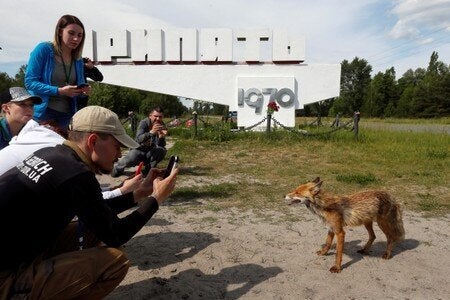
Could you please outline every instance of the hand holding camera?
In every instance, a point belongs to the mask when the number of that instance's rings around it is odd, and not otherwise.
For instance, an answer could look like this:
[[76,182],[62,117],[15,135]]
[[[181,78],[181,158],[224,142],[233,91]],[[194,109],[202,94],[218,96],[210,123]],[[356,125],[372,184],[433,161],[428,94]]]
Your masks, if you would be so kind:
[[174,155],[170,157],[169,162],[166,169],[162,169],[152,168],[147,176],[140,182],[140,186],[133,191],[134,198],[137,203],[151,194],[155,197],[158,203],[161,204],[173,191],[178,171],[177,165],[179,160],[178,156]]
[[158,134],[158,137],[161,138],[165,137],[167,134],[167,130],[163,123],[161,121],[157,120],[153,123],[151,130],[150,131],[150,132],[155,135]]

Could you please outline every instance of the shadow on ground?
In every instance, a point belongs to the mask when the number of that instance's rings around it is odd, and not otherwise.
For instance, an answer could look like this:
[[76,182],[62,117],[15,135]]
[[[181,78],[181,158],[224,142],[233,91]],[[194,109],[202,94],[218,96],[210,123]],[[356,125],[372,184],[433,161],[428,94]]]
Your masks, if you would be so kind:
[[[361,240],[355,240],[353,241],[345,242],[344,247],[344,253],[352,258],[351,260],[342,265],[343,270],[344,269],[358,262],[364,258],[364,256],[369,257],[377,257],[381,258],[384,253],[386,249],[386,241],[374,242],[368,254],[363,254],[356,252],[361,249],[362,249],[366,241],[362,242]],[[411,250],[416,248],[421,243],[417,240],[413,239],[405,239],[394,246],[392,253],[392,259],[401,252]],[[335,255],[335,250],[326,254],[329,255]]]
[[[252,289],[256,285],[277,275],[283,271],[278,267],[264,267],[254,264],[243,264],[235,266],[224,268],[216,274],[206,274],[198,269],[191,269],[183,271],[166,279],[167,278],[156,277],[136,283],[118,287],[107,299],[238,299]],[[255,298],[258,294],[255,292]]]
[[180,262],[193,256],[210,245],[221,241],[210,233],[198,232],[160,232],[162,233],[149,234],[133,237],[124,247],[125,251],[131,262],[131,264],[136,266],[141,270],[157,269],[172,264]]

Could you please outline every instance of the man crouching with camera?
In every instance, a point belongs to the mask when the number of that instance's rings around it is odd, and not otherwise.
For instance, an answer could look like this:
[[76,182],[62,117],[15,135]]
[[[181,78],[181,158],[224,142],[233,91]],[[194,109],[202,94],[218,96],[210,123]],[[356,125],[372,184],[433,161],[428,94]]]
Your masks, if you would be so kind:
[[135,140],[140,144],[138,148],[130,150],[128,154],[120,160],[114,166],[111,176],[116,177],[123,174],[125,168],[136,166],[141,162],[144,162],[144,176],[151,168],[155,168],[160,161],[163,160],[167,152],[165,139],[168,131],[163,121],[163,113],[161,107],[154,107],[147,117],[140,121],[137,131]]

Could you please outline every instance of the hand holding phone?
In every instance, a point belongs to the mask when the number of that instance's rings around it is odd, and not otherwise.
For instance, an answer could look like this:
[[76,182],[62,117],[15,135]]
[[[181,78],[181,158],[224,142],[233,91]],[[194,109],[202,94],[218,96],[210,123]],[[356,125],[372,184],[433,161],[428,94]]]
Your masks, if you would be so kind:
[[166,170],[164,174],[164,178],[167,178],[170,174],[173,169],[177,167],[177,162],[178,164],[179,159],[177,155],[172,155],[169,160],[169,162],[167,166]]
[[90,86],[86,83],[82,83],[82,84],[77,85],[77,89],[81,89],[85,87]]

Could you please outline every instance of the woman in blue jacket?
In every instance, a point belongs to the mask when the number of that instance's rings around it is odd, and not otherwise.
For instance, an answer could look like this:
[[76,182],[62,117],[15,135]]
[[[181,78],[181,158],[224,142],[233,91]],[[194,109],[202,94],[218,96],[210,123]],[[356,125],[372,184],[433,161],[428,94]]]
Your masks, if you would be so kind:
[[34,109],[34,119],[38,121],[55,121],[64,130],[66,130],[71,118],[76,111],[76,105],[77,97],[83,94],[89,95],[91,90],[89,86],[77,88],[78,85],[85,83],[83,60],[81,56],[85,38],[85,33],[83,24],[77,17],[70,15],[64,15],[59,20],[56,26],[53,42],[43,42],[37,45],[30,55],[25,75],[25,85],[31,94],[36,95],[41,97],[43,101],[41,105],[36,105]]

